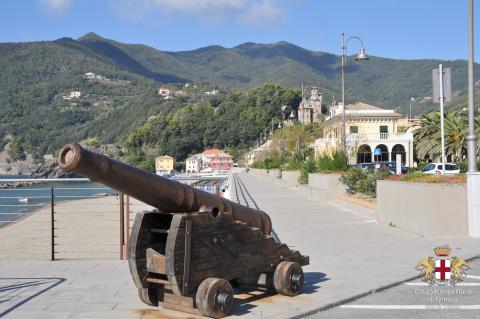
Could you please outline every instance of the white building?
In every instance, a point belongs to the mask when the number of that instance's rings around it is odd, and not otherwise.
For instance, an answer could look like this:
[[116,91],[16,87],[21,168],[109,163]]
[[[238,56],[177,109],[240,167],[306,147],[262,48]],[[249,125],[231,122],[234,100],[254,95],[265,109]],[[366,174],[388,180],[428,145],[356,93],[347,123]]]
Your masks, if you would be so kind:
[[63,96],[63,99],[66,100],[71,100],[76,98],[80,98],[82,94],[81,95],[81,91],[71,91],[68,96]]
[[187,159],[186,160],[186,173],[198,173],[201,171],[202,167],[202,158],[201,154],[196,154]]
[[218,92],[218,90],[213,90],[211,91],[207,91],[204,93],[208,96],[215,96]]
[[[401,159],[403,164],[410,167],[413,166],[413,124],[409,121],[405,121],[404,116],[392,110],[385,109],[364,103],[357,103],[345,106],[345,122],[347,154],[349,158],[349,164],[391,161],[395,161],[397,153],[401,155]],[[329,113],[322,125],[324,132],[324,137],[316,140],[314,146],[316,156],[332,150],[341,147],[343,134],[343,104],[337,104],[330,107]]]
[[170,96],[171,92],[171,90],[167,88],[160,87],[158,91],[158,95],[164,97],[164,99],[168,99],[172,96]]

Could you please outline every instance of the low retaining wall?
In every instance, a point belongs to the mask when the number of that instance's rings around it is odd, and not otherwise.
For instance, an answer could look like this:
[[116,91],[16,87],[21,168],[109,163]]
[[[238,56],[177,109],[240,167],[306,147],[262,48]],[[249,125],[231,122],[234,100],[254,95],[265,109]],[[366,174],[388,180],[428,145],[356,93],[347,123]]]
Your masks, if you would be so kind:
[[258,176],[271,180],[274,184],[284,188],[292,188],[297,190],[304,197],[313,201],[328,201],[337,198],[337,197],[346,193],[345,187],[339,180],[341,174],[331,174],[313,173],[309,174],[309,183],[306,185],[299,184],[298,180],[300,173],[299,171],[281,171],[278,169],[272,169],[268,171],[265,169],[250,169],[250,172]]
[[382,181],[377,181],[377,217],[379,221],[388,224],[392,223],[400,228],[425,237],[436,236],[468,235],[467,193],[465,184],[437,184],[415,183],[392,181]]
[[308,185],[301,185],[299,191],[307,198],[313,201],[327,201],[332,200],[336,198],[341,195],[345,194],[345,187],[339,180],[341,174],[331,174],[313,173],[309,173],[309,181]]
[[286,170],[282,171],[281,182],[281,186],[285,188],[288,188],[297,187],[299,184],[298,180],[300,173],[299,171],[284,171]]

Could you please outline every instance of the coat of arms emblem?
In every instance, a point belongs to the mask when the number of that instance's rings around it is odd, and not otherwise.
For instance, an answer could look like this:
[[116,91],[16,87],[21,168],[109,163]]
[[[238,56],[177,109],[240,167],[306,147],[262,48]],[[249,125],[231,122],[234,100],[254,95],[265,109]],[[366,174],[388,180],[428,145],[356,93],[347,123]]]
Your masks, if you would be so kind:
[[463,281],[466,276],[466,271],[470,268],[468,264],[464,259],[455,257],[450,257],[451,249],[448,245],[434,248],[435,257],[429,257],[426,259],[421,259],[415,268],[421,272],[422,280],[432,285],[454,285],[459,282]]

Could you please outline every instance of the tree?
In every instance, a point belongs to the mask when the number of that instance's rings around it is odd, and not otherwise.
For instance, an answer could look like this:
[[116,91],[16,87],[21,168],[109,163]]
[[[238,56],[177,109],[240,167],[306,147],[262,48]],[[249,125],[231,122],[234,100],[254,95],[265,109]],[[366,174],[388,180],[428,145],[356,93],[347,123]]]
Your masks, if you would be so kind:
[[[431,112],[433,113],[424,114],[421,119],[421,127],[414,132],[414,143],[418,158],[422,159],[431,158],[429,159],[439,158],[441,155],[441,140],[440,117],[440,112]],[[467,135],[467,119],[464,113],[458,112],[447,112],[444,119],[445,137],[445,154],[453,161],[461,161],[466,154],[466,143],[465,139]],[[477,115],[477,123],[480,121]]]

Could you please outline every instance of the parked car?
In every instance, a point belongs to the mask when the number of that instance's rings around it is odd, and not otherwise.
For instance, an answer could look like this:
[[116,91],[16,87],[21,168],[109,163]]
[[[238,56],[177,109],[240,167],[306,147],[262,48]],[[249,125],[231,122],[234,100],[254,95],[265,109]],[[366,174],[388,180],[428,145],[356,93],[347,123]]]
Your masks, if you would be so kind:
[[359,163],[358,165],[357,163],[357,168],[364,170],[368,170],[371,164],[372,163]]
[[[396,174],[396,162],[373,162],[375,163],[371,163],[369,168],[371,171],[375,171],[375,172],[388,170],[392,174]],[[408,173],[408,167],[402,165],[401,168],[401,173],[404,174]]]
[[[425,166],[422,170],[423,173],[427,174],[431,174],[442,175],[443,173],[443,167],[442,163],[430,163]],[[460,170],[456,164],[452,163],[446,163],[445,166],[445,175],[455,175],[460,173]]]

